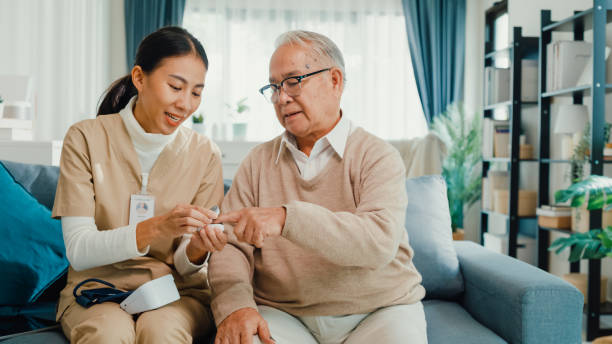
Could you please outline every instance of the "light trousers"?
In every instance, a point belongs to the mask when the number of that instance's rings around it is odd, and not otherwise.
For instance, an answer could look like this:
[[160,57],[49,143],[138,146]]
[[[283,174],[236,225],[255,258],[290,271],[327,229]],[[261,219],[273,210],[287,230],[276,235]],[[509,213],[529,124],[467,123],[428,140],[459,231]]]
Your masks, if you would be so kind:
[[196,299],[186,296],[182,296],[179,300],[157,309],[145,312],[136,317],[129,314],[119,307],[118,303],[108,302],[85,308],[75,303],[70,305],[60,319],[62,330],[71,343],[123,343],[127,344],[138,343],[192,343],[193,339],[207,334],[213,331],[214,325],[213,318],[209,308]]
[[[360,314],[341,316],[318,316],[296,317],[274,308],[266,306],[258,306],[260,313],[267,322],[273,339],[278,344],[366,344],[374,343],[379,344],[427,344],[426,322],[422,302],[409,305],[398,305],[381,308],[369,314]],[[259,338],[255,336],[253,343],[260,344]]]

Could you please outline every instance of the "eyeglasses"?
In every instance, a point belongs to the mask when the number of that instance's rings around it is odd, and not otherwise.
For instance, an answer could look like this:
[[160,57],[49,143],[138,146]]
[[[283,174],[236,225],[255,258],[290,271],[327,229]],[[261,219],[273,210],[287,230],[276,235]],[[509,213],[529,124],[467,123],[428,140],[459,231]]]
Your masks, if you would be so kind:
[[300,95],[301,91],[301,81],[306,78],[332,69],[330,68],[323,69],[313,72],[299,76],[294,76],[286,78],[278,84],[274,84],[272,83],[262,87],[259,91],[269,102],[274,103],[278,101],[281,88],[288,96],[293,97]]

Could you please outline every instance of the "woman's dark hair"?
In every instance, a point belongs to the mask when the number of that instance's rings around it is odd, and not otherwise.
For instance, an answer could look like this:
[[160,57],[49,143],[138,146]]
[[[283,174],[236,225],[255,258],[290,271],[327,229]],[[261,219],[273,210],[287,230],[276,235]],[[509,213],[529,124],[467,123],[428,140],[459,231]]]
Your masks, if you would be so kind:
[[[134,66],[139,65],[145,73],[150,73],[157,67],[164,58],[187,55],[191,53],[197,54],[203,62],[206,69],[208,69],[208,61],[206,53],[202,45],[197,38],[192,35],[186,30],[180,27],[172,26],[168,26],[160,29],[150,34],[143,39],[139,45],[134,62]],[[97,115],[112,114],[116,113],[126,106],[130,99],[138,93],[131,79],[131,73],[114,82],[106,91],[103,99],[98,108]]]

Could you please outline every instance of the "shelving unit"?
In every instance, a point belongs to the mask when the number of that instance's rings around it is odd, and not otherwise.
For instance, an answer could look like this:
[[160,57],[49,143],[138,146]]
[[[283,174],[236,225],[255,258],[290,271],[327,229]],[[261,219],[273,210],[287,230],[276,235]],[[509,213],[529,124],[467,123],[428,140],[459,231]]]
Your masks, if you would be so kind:
[[524,106],[536,106],[538,102],[522,102],[521,94],[522,60],[526,56],[538,53],[538,37],[523,37],[521,27],[513,27],[512,41],[509,47],[494,50],[495,24],[495,19],[507,11],[507,1],[501,1],[486,11],[485,20],[486,25],[484,67],[494,66],[496,58],[505,57],[509,58],[511,79],[510,92],[510,100],[494,104],[484,104],[484,118],[495,118],[495,111],[502,109],[507,110],[509,127],[510,143],[510,156],[506,158],[495,157],[491,158],[483,158],[482,178],[486,178],[493,162],[507,164],[509,174],[508,203],[508,214],[502,214],[483,209],[481,213],[481,225],[480,242],[484,245],[484,235],[488,232],[489,216],[505,216],[507,227],[508,242],[507,253],[513,257],[517,256],[519,225],[520,219],[534,219],[536,216],[518,216],[518,203],[520,163],[535,163],[538,159],[519,159],[520,147],[519,142],[521,123],[521,114]]
[[[594,0],[592,8],[575,14],[575,15],[557,22],[551,20],[551,13],[548,9],[541,12],[541,35],[539,43],[540,73],[539,98],[540,116],[540,138],[538,206],[550,204],[549,195],[549,180],[551,164],[561,163],[566,164],[569,160],[556,160],[550,158],[550,127],[551,117],[550,110],[551,98],[559,96],[573,96],[573,104],[582,104],[584,97],[590,96],[592,101],[591,136],[592,137],[590,166],[592,174],[603,175],[603,165],[611,162],[603,160],[605,113],[605,93],[612,91],[612,84],[606,84],[605,75],[606,75],[605,64],[606,26],[612,19],[607,13],[612,7],[612,0]],[[546,91],[547,59],[547,46],[552,40],[552,32],[572,32],[574,40],[580,41],[584,40],[584,31],[593,31],[593,79],[592,84],[553,91]],[[587,340],[591,341],[597,337],[612,334],[612,329],[600,329],[600,314],[612,314],[612,303],[607,302],[603,304],[599,303],[601,268],[601,260],[588,260],[588,289],[585,310],[587,317]],[[547,250],[550,243],[550,231],[567,234],[571,231],[541,227],[537,229],[538,266],[547,271],[549,267],[549,254]],[[601,228],[601,211],[590,211],[590,228]],[[580,272],[579,262],[570,264],[570,272]]]

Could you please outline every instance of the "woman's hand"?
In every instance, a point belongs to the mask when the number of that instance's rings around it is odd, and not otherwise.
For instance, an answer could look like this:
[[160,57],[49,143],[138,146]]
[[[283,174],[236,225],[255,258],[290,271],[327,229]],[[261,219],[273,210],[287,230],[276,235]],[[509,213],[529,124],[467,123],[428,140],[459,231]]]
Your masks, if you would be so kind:
[[188,204],[180,204],[168,213],[158,216],[153,217],[138,224],[136,230],[136,237],[138,250],[142,251],[154,241],[161,239],[164,240],[171,240],[184,234],[189,233],[193,233],[209,224],[216,218],[216,214],[208,209]]
[[199,265],[203,263],[207,253],[210,252],[219,251],[223,249],[227,242],[227,236],[219,226],[213,225],[208,225],[199,231],[193,234],[189,243],[186,249],[187,256],[192,263]]

